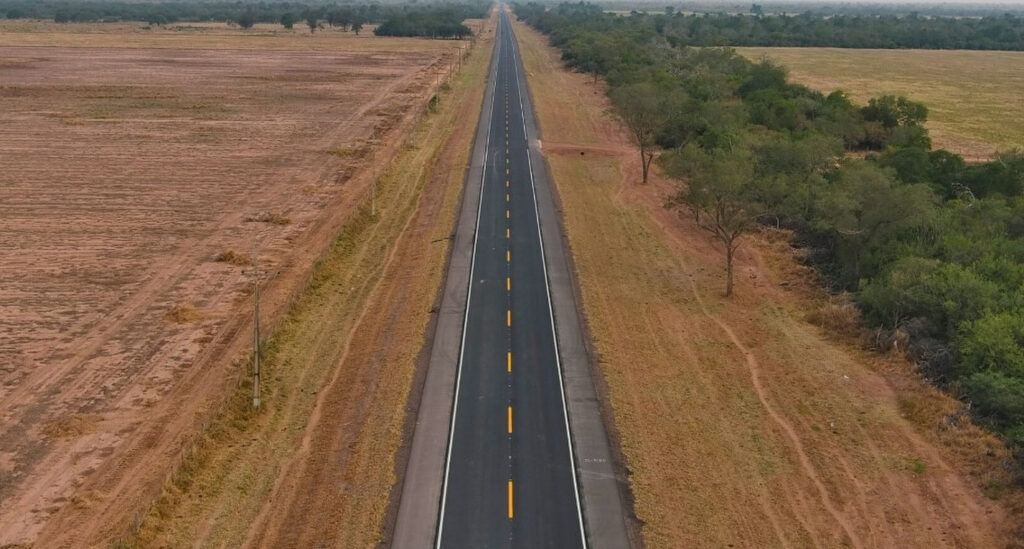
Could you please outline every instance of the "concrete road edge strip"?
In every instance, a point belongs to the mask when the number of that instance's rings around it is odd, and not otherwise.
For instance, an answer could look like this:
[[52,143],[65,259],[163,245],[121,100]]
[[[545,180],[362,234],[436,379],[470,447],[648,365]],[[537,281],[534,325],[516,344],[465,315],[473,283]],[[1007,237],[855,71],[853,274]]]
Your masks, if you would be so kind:
[[401,549],[432,548],[437,528],[451,414],[454,402],[455,382],[469,288],[469,281],[488,129],[489,110],[495,91],[497,64],[492,50],[486,90],[477,127],[451,254],[445,286],[441,300],[429,359],[400,500],[394,533],[390,546]]
[[[555,206],[554,193],[545,161],[531,163],[537,195],[537,204],[547,266],[554,317],[573,447],[580,487],[585,527],[589,546],[593,549],[622,549],[630,547],[626,526],[623,500],[615,473],[609,442],[593,380],[573,287],[574,281],[563,243],[563,229],[560,215]],[[524,65],[517,61],[517,69],[520,73],[519,83],[524,104],[523,113],[527,129],[528,153],[533,158],[544,159],[540,149],[539,133]],[[517,40],[512,52],[520,59]]]

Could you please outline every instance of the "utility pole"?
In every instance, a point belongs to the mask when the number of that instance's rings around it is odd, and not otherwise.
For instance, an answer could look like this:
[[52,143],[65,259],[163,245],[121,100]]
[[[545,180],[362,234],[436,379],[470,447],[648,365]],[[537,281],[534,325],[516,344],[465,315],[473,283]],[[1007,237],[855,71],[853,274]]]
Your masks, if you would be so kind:
[[260,384],[261,376],[260,353],[260,317],[259,313],[260,291],[260,285],[261,281],[267,278],[267,272],[259,269],[258,260],[258,243],[254,244],[252,260],[252,268],[242,272],[251,277],[253,284],[253,295],[254,299],[253,322],[253,384],[252,407],[257,410],[260,406]]
[[373,176],[371,184],[371,217],[376,217],[375,209],[376,199],[376,188],[378,180],[378,176],[377,151],[378,143],[375,142],[371,145],[372,149]]
[[435,111],[438,107],[440,102],[440,92],[441,94],[440,85],[440,72],[436,70],[435,75],[435,84],[434,107]]

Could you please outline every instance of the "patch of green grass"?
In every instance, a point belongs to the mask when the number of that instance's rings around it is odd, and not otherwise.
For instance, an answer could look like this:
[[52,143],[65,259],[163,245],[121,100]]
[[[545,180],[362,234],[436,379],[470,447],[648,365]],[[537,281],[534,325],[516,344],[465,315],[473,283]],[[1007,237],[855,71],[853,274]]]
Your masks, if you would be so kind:
[[906,465],[908,470],[909,470],[916,475],[919,476],[923,475],[927,470],[927,466],[925,462],[919,459],[915,458],[908,460]]
[[983,494],[988,498],[992,500],[1000,500],[1004,494],[1007,486],[1002,482],[998,480],[991,480],[984,483],[982,487]]
[[357,153],[356,149],[349,147],[339,147],[334,149],[327,151],[329,154],[343,158],[348,158],[352,157]]

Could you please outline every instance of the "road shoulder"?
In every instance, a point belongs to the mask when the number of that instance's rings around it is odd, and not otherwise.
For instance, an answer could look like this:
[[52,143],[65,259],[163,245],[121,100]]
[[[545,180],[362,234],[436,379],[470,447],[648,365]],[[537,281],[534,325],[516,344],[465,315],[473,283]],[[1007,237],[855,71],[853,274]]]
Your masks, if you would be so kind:
[[524,65],[520,60],[518,42],[516,48],[517,63],[530,156],[549,284],[550,297],[554,315],[558,349],[562,370],[564,395],[567,408],[588,546],[596,549],[631,547],[625,519],[626,500],[624,496],[628,489],[623,476],[616,474],[615,462],[593,376],[600,374],[591,368],[592,357],[588,351],[582,315],[577,303],[574,270],[571,265],[555,187],[551,184],[547,165],[540,146],[540,136]]
[[402,485],[394,533],[390,546],[404,548],[431,547],[438,520],[450,421],[455,392],[455,380],[469,286],[469,279],[487,139],[489,108],[493,101],[496,67],[493,46],[485,93],[466,177],[461,207],[455,230],[447,274],[430,346],[429,359],[416,419],[405,476]]

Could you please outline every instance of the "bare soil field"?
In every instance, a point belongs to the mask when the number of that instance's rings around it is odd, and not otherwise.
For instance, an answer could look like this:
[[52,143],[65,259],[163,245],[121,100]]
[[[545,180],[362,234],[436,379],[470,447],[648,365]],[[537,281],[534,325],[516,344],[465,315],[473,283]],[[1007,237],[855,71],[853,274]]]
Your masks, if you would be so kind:
[[[212,22],[180,23],[156,27],[137,22],[109,23],[80,23],[58,24],[51,21],[0,19],[0,46],[124,47],[154,49],[244,49],[383,53],[403,53],[411,50],[432,53],[444,53],[459,43],[443,40],[410,40],[405,38],[375,37],[370,25],[359,34],[334,28],[321,29],[312,35],[304,24],[288,30],[277,24],[258,24],[248,30]],[[476,32],[482,21],[466,21],[467,25]]]
[[1024,126],[1019,122],[1024,116],[1024,104],[1020,90],[1024,88],[1024,52],[924,50],[878,50],[823,48],[736,48],[740,53],[755,60],[766,57],[788,69],[795,81],[826,93],[839,89],[846,91],[855,101],[864,104],[872,97],[888,94],[903,95],[926,104],[930,111],[927,125],[936,148],[945,148],[972,160],[986,160],[997,150],[1024,147]]
[[394,154],[399,138],[415,123],[435,85],[437,72],[447,71],[463,42],[372,38],[343,33],[260,35],[230,30],[161,30],[154,34],[85,26],[56,30],[38,26],[0,32],[0,271],[0,545],[33,543],[45,547],[103,545],[131,528],[177,464],[190,437],[235,386],[243,369],[249,333],[249,285],[243,272],[254,256],[273,277],[265,286],[263,308],[267,331],[272,330],[344,223],[366,199],[370,179],[366,159]]
[[783,234],[767,233],[747,240],[738,257],[736,296],[724,299],[723,252],[691,219],[663,207],[676,184],[655,173],[650,184],[641,185],[638,154],[620,125],[612,117],[602,88],[584,75],[567,72],[543,36],[518,23],[516,27],[542,131],[542,145],[558,191],[609,414],[620,442],[638,524],[648,547],[933,548],[1021,547],[1022,504],[1019,489],[1011,488],[1011,456],[999,440],[963,419],[960,404],[926,385],[903,358],[869,353],[807,320],[831,303],[818,290],[812,274],[797,262]]
[[442,92],[439,108],[419,121],[402,139],[398,153],[380,168],[376,216],[365,205],[345,224],[338,239],[317,267],[312,280],[269,343],[263,369],[268,380],[262,411],[253,415],[248,408],[249,386],[244,383],[236,392],[229,407],[203,434],[198,445],[167,484],[161,497],[145,516],[135,535],[121,542],[123,547],[369,547],[387,537],[390,491],[399,484],[405,467],[400,448],[409,435],[410,394],[419,394],[418,362],[446,267],[447,253],[475,127],[465,120],[474,120],[480,109],[493,38],[493,21],[466,58],[462,69]]

